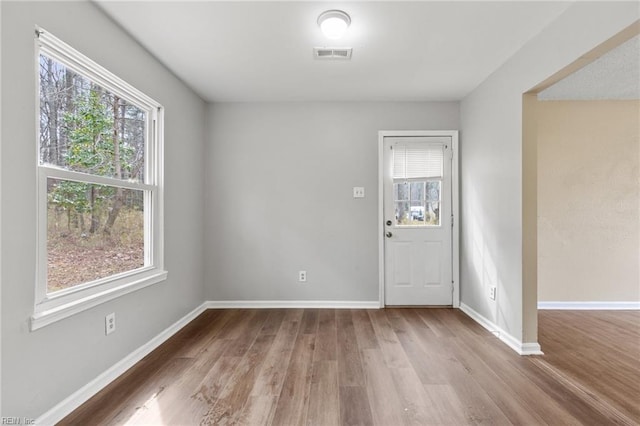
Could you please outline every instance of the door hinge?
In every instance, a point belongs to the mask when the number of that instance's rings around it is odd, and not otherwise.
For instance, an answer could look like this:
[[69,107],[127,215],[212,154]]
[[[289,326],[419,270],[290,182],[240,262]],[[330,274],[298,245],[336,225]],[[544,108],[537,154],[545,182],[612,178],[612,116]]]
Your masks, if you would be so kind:
[[454,225],[454,216],[452,213],[451,218],[451,226],[453,229]]

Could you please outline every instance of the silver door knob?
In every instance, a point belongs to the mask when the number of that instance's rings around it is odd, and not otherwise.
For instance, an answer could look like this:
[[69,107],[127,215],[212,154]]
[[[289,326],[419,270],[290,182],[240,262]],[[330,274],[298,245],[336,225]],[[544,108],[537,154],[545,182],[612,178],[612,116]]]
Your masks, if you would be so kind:
[[393,234],[390,232],[386,232],[386,234],[385,234],[387,238],[391,238]]

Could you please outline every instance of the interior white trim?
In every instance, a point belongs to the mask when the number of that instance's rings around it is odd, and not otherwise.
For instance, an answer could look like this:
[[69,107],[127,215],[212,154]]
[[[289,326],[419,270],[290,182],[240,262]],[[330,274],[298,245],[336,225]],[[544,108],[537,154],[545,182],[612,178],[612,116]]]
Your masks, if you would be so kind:
[[35,425],[50,425],[55,424],[60,421],[66,416],[101,390],[114,380],[120,376],[151,352],[163,343],[207,309],[206,303],[203,303],[170,326],[146,343],[102,373],[97,377],[36,419]]
[[489,331],[520,355],[544,355],[538,342],[531,343],[523,343],[500,327],[464,303],[460,303],[460,310],[462,311],[479,324]]
[[459,208],[459,175],[459,162],[458,145],[459,134],[458,130],[438,131],[412,130],[395,130],[391,131],[378,131],[378,228],[379,296],[379,307],[385,307],[385,296],[384,281],[385,277],[384,260],[384,184],[383,158],[384,152],[383,146],[385,137],[421,136],[434,137],[442,136],[451,138],[452,150],[452,165],[451,169],[452,179],[452,212],[454,220],[454,225],[452,231],[452,272],[453,290],[452,305],[455,309],[460,307],[459,266],[459,225],[460,221]]
[[567,301],[539,301],[537,307],[541,310],[640,310],[640,301],[629,302],[627,301],[616,301],[612,302],[608,301],[589,301],[585,302]]
[[166,271],[160,271],[153,269],[153,270],[132,274],[127,274],[128,281],[116,287],[104,289],[98,288],[99,292],[83,297],[74,299],[67,303],[38,311],[33,314],[30,319],[30,330],[34,331],[45,326],[69,317],[98,305],[146,287],[165,281],[168,274]]
[[205,302],[206,308],[211,309],[263,309],[290,308],[331,309],[379,309],[380,305],[378,301],[323,301],[305,300],[301,301],[289,300],[231,300],[229,301],[209,301]]
[[454,131],[451,138],[452,146],[451,187],[452,185],[452,212],[454,223],[452,230],[452,258],[453,302],[453,308],[460,308],[460,259],[459,254],[460,228],[459,191],[459,131]]
[[378,237],[378,244],[379,248],[378,252],[379,292],[379,307],[384,309],[385,303],[385,287],[384,289],[385,272],[384,261],[385,263],[384,250],[384,240],[382,236],[384,235],[384,170],[384,136],[379,131],[378,150]]
[[521,350],[519,354],[524,356],[533,355],[544,355],[544,354],[541,349],[541,347],[539,343],[522,343],[521,346]]

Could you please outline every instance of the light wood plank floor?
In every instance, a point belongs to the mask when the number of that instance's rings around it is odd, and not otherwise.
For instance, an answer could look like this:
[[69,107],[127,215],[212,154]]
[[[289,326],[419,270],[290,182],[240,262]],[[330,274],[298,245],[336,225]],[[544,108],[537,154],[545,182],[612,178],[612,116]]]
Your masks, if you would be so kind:
[[289,310],[208,310],[60,423],[67,425],[119,425],[123,424],[188,425],[242,424],[247,425],[462,425],[466,424],[575,425],[640,424],[640,312],[592,312],[540,311],[540,341],[546,356],[520,357],[459,310],[445,309],[321,310]]

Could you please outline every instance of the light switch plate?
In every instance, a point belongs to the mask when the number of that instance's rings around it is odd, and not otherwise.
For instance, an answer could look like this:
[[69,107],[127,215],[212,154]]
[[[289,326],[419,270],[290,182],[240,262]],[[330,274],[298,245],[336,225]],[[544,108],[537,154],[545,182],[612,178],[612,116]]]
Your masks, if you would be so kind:
[[356,198],[364,198],[365,196],[365,188],[363,187],[353,187],[353,197]]

